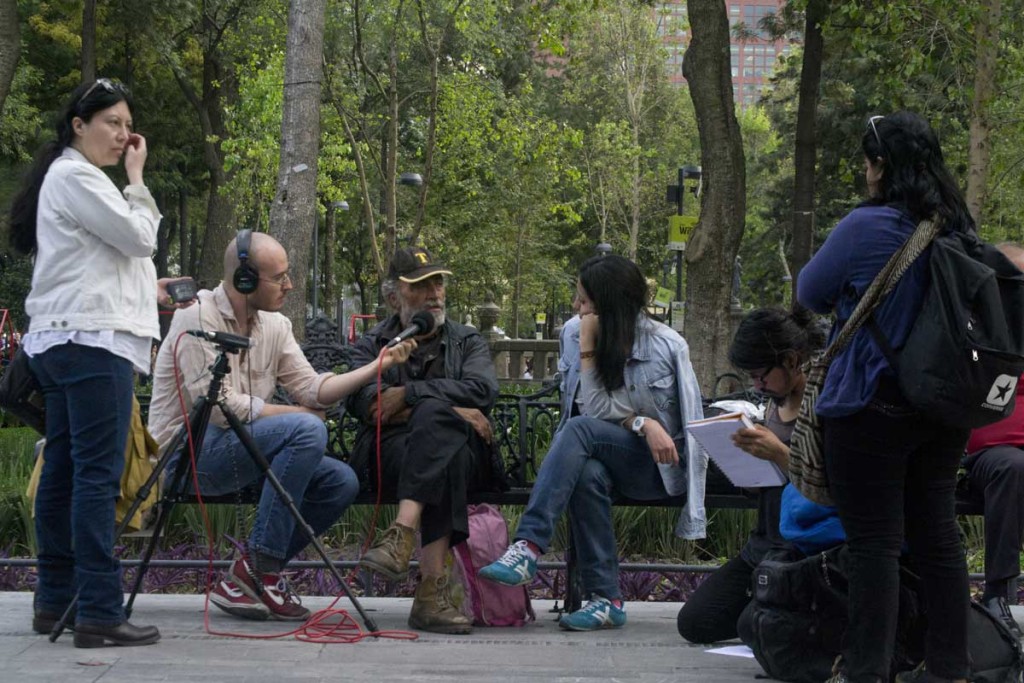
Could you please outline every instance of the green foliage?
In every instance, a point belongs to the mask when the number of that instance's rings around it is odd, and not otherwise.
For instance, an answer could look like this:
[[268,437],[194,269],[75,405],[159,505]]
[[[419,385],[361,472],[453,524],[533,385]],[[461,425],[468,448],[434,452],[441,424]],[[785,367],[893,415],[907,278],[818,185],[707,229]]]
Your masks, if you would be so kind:
[[29,257],[0,252],[0,309],[8,309],[9,314],[16,329],[23,331],[27,322],[24,310],[24,302],[31,285],[32,263]]
[[0,551],[8,551],[15,555],[33,555],[36,549],[33,525],[29,506],[25,493],[34,464],[33,454],[38,435],[31,429],[22,427],[18,428],[9,427],[0,429]]
[[231,174],[231,181],[221,190],[227,195],[235,198],[241,223],[254,229],[266,229],[269,224],[269,208],[274,195],[279,165],[284,72],[284,50],[278,50],[265,57],[253,55],[239,76],[239,98],[226,109],[226,126],[232,136],[221,144],[225,155],[225,170]]
[[0,113],[0,158],[15,162],[25,162],[30,159],[36,145],[37,130],[42,124],[39,110],[30,103],[30,93],[41,87],[44,75],[40,70],[30,65],[16,70],[10,93],[4,102],[3,109]]

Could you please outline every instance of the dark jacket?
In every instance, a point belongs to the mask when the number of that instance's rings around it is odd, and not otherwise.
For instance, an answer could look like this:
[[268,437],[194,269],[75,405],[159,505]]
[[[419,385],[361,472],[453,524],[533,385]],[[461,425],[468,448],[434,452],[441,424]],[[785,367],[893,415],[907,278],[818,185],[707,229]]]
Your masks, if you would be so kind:
[[[485,414],[489,414],[497,398],[499,387],[488,343],[475,329],[447,320],[441,330],[444,348],[445,378],[413,381],[406,384],[406,403],[411,406],[423,398],[437,398],[459,407],[476,408]],[[385,344],[402,330],[398,316],[394,315],[378,325],[359,339],[353,348],[352,357],[353,369],[374,362]],[[369,409],[378,394],[375,380],[347,398],[346,409],[363,422],[363,430],[368,428],[366,422]],[[393,366],[383,373],[381,389],[400,385],[399,369]]]

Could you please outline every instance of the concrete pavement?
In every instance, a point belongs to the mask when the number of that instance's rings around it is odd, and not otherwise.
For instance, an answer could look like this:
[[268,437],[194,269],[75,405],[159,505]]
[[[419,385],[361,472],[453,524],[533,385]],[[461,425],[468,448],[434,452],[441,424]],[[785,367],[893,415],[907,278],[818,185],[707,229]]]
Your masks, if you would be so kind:
[[[142,683],[156,682],[259,683],[342,681],[402,682],[517,683],[521,681],[619,681],[693,683],[752,683],[761,670],[753,659],[707,653],[708,647],[689,645],[678,636],[675,623],[680,603],[628,603],[629,623],[622,629],[590,633],[568,633],[557,628],[549,601],[534,601],[539,620],[522,628],[476,628],[470,636],[449,636],[420,633],[417,641],[369,639],[353,644],[311,644],[291,638],[256,640],[210,635],[203,627],[203,596],[140,595],[132,622],[159,626],[163,640],[152,646],[129,648],[75,649],[69,632],[53,643],[31,631],[31,593],[0,593],[0,681],[15,683],[65,682]],[[404,629],[412,598],[370,598],[360,601],[380,629]],[[265,635],[287,631],[291,627],[281,622],[249,622],[232,618],[211,605],[210,621],[212,629]],[[328,607],[330,598],[306,598],[303,603],[315,611]],[[337,608],[347,609],[358,622],[355,609],[343,599]]]

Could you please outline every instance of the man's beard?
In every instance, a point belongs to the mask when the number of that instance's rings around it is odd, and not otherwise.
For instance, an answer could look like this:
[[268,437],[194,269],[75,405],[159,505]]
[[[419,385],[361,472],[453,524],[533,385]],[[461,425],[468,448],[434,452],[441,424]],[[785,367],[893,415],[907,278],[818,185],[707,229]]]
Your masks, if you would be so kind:
[[[408,326],[413,317],[417,312],[424,311],[429,312],[426,307],[417,309],[403,308],[400,314],[400,320],[403,325]],[[429,305],[437,305],[441,306],[441,310],[435,313],[431,312],[435,325],[434,329],[441,327],[446,321],[446,310],[443,304],[427,304]]]

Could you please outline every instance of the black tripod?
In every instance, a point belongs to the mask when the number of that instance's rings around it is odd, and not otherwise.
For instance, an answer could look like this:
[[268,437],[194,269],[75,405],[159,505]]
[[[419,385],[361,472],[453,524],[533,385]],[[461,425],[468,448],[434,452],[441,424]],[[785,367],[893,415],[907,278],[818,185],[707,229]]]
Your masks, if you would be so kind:
[[[379,629],[370,616],[365,612],[338,569],[329,558],[325,549],[301,514],[291,496],[285,489],[243,424],[220,396],[223,380],[230,371],[227,353],[237,354],[240,350],[251,346],[248,338],[227,333],[217,332],[197,334],[214,342],[220,353],[211,367],[212,377],[207,393],[197,399],[186,422],[174,437],[145,483],[140,487],[134,502],[123,518],[115,533],[115,538],[124,533],[129,522],[143,502],[149,497],[161,474],[168,466],[173,455],[183,448],[166,492],[158,503],[158,514],[152,534],[138,569],[130,596],[125,608],[126,617],[130,617],[134,602],[171,511],[175,504],[192,497],[187,493],[191,463],[189,455],[189,426],[191,430],[192,452],[198,456],[214,405],[218,406],[235,434],[294,519],[297,527],[302,529],[359,614],[369,632],[376,633]],[[54,642],[60,637],[76,607],[80,594],[80,590],[49,635],[49,641]]]

